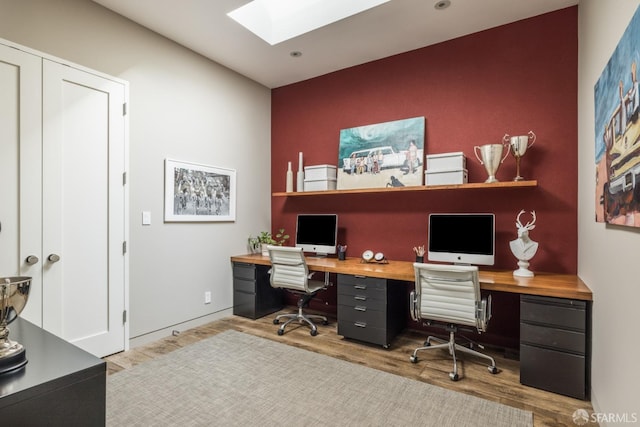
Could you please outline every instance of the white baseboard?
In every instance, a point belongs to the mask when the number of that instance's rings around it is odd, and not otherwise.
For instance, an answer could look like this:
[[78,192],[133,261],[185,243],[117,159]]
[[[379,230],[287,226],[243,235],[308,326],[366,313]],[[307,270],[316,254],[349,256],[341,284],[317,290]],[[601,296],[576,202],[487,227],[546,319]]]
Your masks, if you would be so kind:
[[129,340],[129,349],[148,344],[148,343],[162,339],[172,335],[174,331],[182,332],[189,329],[201,326],[216,320],[231,316],[233,313],[232,307],[221,311],[174,325],[162,329],[138,336],[134,337]]

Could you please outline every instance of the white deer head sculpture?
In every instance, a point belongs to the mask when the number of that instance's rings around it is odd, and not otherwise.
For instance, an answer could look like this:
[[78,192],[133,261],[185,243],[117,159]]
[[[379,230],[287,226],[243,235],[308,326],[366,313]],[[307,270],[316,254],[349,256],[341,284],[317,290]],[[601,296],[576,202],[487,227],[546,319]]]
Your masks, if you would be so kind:
[[529,231],[535,228],[536,216],[536,212],[531,210],[532,220],[523,225],[520,219],[521,215],[526,211],[521,209],[517,217],[516,224],[518,231],[518,237],[521,238],[527,239]]

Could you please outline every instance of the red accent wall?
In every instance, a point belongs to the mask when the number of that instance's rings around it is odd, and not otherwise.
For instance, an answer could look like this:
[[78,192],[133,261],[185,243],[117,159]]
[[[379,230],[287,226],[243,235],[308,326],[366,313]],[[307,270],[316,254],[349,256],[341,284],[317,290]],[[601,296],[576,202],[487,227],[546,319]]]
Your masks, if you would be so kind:
[[[488,176],[473,154],[473,146],[500,142],[504,134],[521,135],[533,130],[538,138],[522,160],[521,173],[526,179],[538,179],[537,188],[439,191],[393,194],[344,194],[313,197],[272,197],[272,229],[285,228],[293,235],[297,213],[339,213],[339,242],[348,245],[348,256],[358,256],[366,249],[384,252],[389,259],[414,260],[413,246],[426,243],[428,213],[434,212],[492,212],[496,213],[497,253],[495,268],[516,269],[516,262],[507,244],[516,237],[515,219],[520,209],[537,212],[537,224],[530,237],[541,244],[529,267],[534,271],[577,273],[577,57],[578,51],[577,6],[557,11],[275,89],[272,93],[272,192],[284,191],[287,162],[291,160],[295,174],[298,163],[298,152],[303,151],[305,165],[337,164],[340,129],[419,116],[426,117],[425,154],[461,151],[466,154],[469,182],[483,182]],[[507,181],[515,177],[515,159],[509,155],[498,171],[498,180]]]

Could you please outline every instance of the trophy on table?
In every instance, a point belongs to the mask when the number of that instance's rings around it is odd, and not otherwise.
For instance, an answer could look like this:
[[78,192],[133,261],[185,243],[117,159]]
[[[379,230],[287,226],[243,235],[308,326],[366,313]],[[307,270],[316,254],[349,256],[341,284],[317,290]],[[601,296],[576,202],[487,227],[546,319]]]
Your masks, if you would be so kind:
[[[488,175],[488,177],[485,183],[489,183],[498,182],[498,181],[495,175],[499,166],[505,159],[509,153],[509,148],[507,145],[505,153],[503,157],[503,152],[506,147],[502,144],[488,144],[480,146],[474,146],[474,153],[481,164],[484,165]],[[478,151],[480,152],[480,156],[478,155]]]
[[514,136],[509,136],[508,134],[504,134],[503,141],[508,144],[510,148],[512,153],[516,160],[516,177],[512,180],[517,181],[525,180],[520,174],[520,160],[524,155],[528,148],[530,148],[534,143],[536,139],[536,136],[533,131],[529,131],[528,135]]
[[27,361],[25,348],[19,343],[9,339],[9,330],[7,326],[17,318],[24,308],[27,302],[31,283],[31,277],[8,277],[4,278],[0,278],[0,374],[17,370],[26,365]]

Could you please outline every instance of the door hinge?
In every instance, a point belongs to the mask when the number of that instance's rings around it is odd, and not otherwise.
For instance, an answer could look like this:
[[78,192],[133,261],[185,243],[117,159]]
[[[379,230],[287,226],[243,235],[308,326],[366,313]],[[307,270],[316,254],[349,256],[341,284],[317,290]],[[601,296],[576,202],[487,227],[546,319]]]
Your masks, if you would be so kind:
[[122,251],[123,255],[127,253],[127,243],[125,240],[122,245]]
[[123,186],[126,185],[127,181],[127,173],[125,172],[123,172],[122,177],[122,184]]
[[123,314],[122,319],[124,325],[127,321],[127,311],[125,310],[123,310]]
[[123,116],[126,116],[127,114],[127,103],[123,103]]

